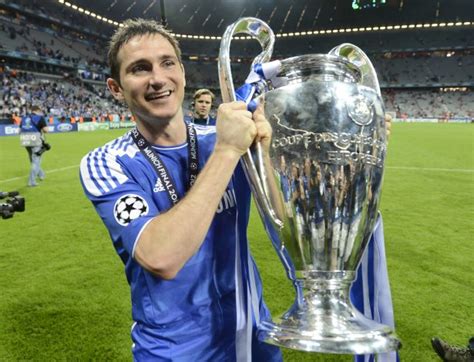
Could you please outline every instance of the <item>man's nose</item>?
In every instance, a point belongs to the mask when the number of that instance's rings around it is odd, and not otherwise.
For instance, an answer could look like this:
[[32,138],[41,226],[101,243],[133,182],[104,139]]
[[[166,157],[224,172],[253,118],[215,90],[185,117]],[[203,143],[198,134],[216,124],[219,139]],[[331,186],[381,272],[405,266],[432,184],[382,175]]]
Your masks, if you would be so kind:
[[149,82],[152,87],[160,87],[164,85],[165,84],[165,80],[162,73],[158,70],[153,70],[151,73],[150,77]]

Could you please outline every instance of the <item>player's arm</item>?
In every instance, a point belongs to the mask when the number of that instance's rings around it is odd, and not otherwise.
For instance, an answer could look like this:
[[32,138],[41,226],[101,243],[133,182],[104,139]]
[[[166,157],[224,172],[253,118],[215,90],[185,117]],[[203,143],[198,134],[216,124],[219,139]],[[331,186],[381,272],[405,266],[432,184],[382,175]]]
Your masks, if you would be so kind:
[[172,279],[199,248],[203,242],[213,219],[219,203],[240,158],[254,140],[257,131],[251,113],[246,110],[246,105],[242,102],[234,102],[221,105],[218,110],[217,135],[216,145],[214,151],[199,175],[194,185],[184,198],[176,205],[166,212],[155,217],[146,225],[137,242],[135,249],[134,258],[146,269],[156,275],[166,279]]

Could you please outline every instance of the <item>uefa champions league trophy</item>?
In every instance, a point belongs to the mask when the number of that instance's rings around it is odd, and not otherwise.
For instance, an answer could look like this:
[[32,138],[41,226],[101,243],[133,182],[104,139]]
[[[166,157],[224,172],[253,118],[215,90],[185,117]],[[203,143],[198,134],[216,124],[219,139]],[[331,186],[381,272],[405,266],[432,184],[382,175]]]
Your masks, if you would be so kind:
[[355,309],[349,300],[349,290],[356,271],[377,219],[386,149],[386,135],[383,104],[375,70],[366,55],[353,44],[341,44],[326,54],[304,55],[270,63],[275,36],[267,24],[257,18],[242,18],[227,28],[221,42],[219,58],[219,76],[223,102],[236,101],[229,54],[232,37],[236,34],[245,34],[259,41],[263,51],[253,60],[252,69],[273,68],[273,75],[261,77],[255,84],[256,101],[264,104],[264,112],[272,127],[272,143],[268,153],[258,143],[243,156],[243,163],[260,214],[267,232],[296,290],[296,300],[286,313],[274,322],[264,321],[259,325],[259,336],[268,343],[299,350],[328,353],[355,354],[381,353],[400,349],[400,342],[391,328],[368,319]]

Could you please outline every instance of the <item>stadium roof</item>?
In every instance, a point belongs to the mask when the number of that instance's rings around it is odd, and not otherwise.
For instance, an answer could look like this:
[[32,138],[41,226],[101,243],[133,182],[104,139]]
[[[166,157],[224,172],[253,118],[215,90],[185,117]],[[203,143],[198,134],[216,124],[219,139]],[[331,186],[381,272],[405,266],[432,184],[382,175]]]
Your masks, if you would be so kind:
[[201,0],[197,1],[181,0],[103,0],[99,1],[83,0],[69,0],[69,3],[83,8],[114,21],[121,22],[126,19],[141,17],[165,20],[172,31],[179,34],[211,35],[218,36],[222,35],[226,27],[240,17],[247,16],[257,17],[269,23],[275,33],[297,32],[321,29],[332,29],[348,27],[375,26],[418,23],[474,21],[474,0],[468,0]]

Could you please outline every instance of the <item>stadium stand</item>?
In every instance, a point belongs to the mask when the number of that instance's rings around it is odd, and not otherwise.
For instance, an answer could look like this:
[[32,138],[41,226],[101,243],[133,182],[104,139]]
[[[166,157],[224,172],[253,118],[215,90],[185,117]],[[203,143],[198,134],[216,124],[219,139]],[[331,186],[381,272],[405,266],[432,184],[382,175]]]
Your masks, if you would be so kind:
[[[0,0],[0,19],[1,59],[0,78],[2,85],[0,92],[0,118],[4,123],[14,121],[13,117],[21,116],[31,104],[42,103],[47,109],[48,115],[54,117],[55,121],[69,121],[80,117],[84,122],[96,119],[108,119],[112,113],[122,119],[130,117],[124,115],[125,109],[111,97],[105,86],[108,69],[106,63],[106,45],[113,26],[72,11],[54,1],[41,2],[21,0],[12,4]],[[326,34],[318,36],[290,38],[278,37],[274,57],[278,59],[305,53],[324,53],[342,42],[354,43],[366,51],[373,62],[378,74],[387,111],[391,112],[401,119],[473,120],[474,114],[474,37],[468,36],[464,29],[456,29],[412,31],[412,36],[406,36],[408,30],[377,33]],[[188,91],[185,107],[189,107],[192,93],[199,88],[209,88],[219,94],[217,67],[219,40],[180,39],[187,79]],[[244,82],[253,58],[259,50],[256,42],[237,42],[232,52],[233,60],[234,83],[238,85]]]

